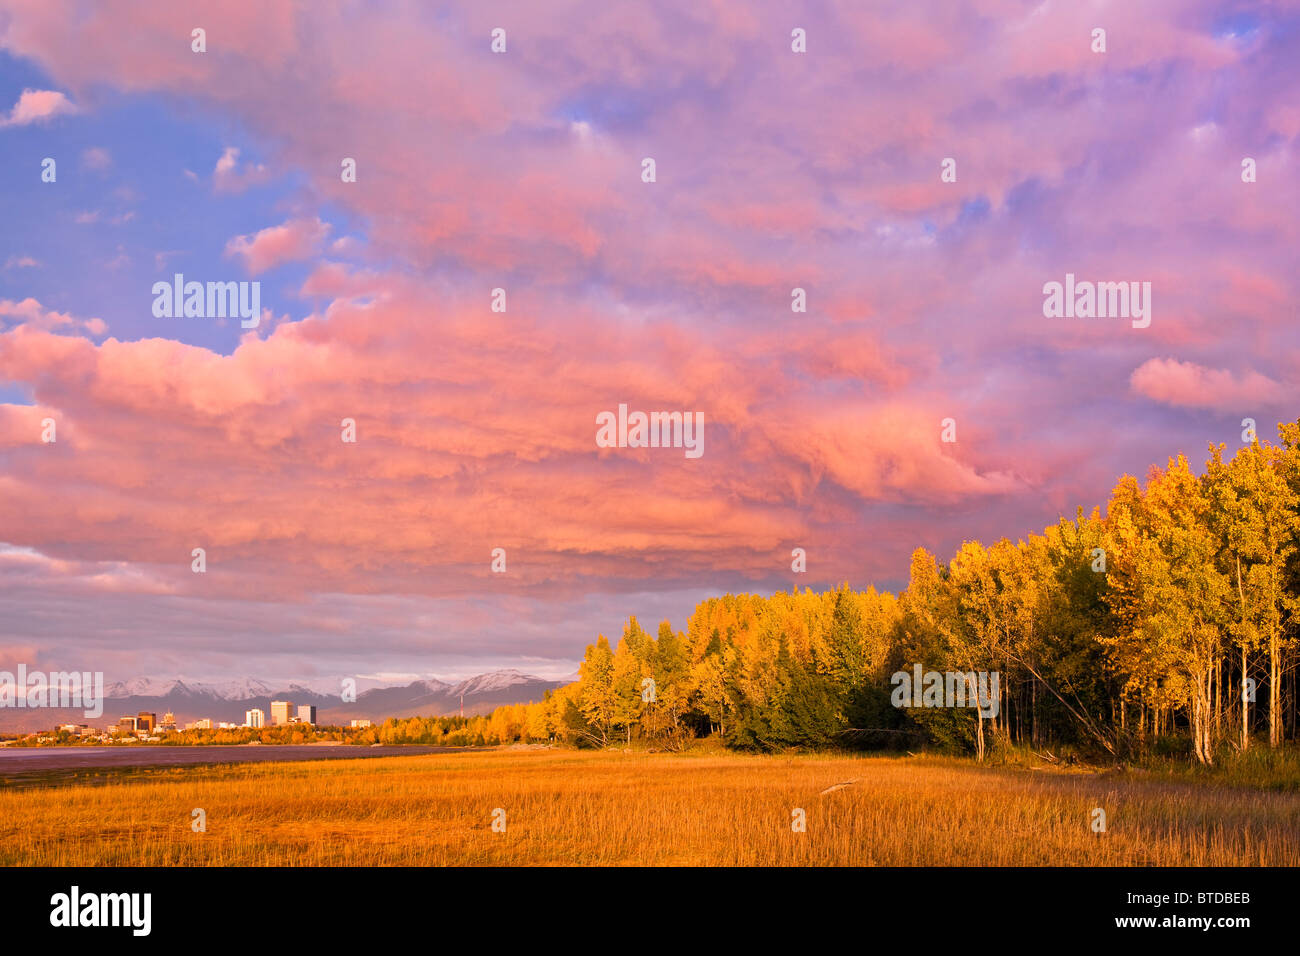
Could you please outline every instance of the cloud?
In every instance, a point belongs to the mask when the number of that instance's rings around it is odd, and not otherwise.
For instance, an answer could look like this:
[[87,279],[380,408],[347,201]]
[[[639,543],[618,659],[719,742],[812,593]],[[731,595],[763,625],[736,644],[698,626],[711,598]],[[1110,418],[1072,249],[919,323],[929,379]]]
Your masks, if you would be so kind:
[[[102,335],[108,328],[101,318],[79,319],[69,314],[47,309],[36,299],[29,297],[19,301],[0,299],[0,329],[7,324],[11,326],[8,332],[23,331],[42,331],[47,332],[66,327],[82,328],[96,336]],[[11,320],[6,324],[5,319]]]
[[35,268],[40,267],[41,263],[32,257],[23,255],[24,256],[12,256],[7,259],[4,265],[5,270],[29,268]]
[[78,213],[74,218],[74,222],[81,225],[92,225],[102,221],[112,225],[121,225],[131,222],[136,218],[136,213],[133,209],[105,218],[105,214],[100,210],[89,210]]
[[[226,252],[254,274],[304,259],[310,316],[267,323],[228,354],[159,337],[98,344],[24,323],[0,335],[0,375],[60,419],[60,457],[8,457],[0,535],[72,560],[124,561],[236,624],[239,650],[261,651],[271,633],[312,655],[321,647],[294,602],[337,595],[394,667],[416,664],[431,632],[464,636],[465,655],[515,647],[509,626],[478,628],[480,617],[517,624],[553,650],[590,637],[595,616],[567,610],[587,600],[613,618],[633,606],[689,611],[687,592],[784,585],[790,547],[807,546],[823,581],[898,581],[917,543],[946,555],[965,538],[1019,534],[1103,498],[1117,476],[1215,438],[1215,407],[1274,400],[1296,371],[1300,182],[1291,169],[1300,89],[1291,25],[1267,10],[1251,46],[1216,39],[1218,0],[1111,5],[1107,55],[1090,52],[1091,12],[1065,4],[1008,3],[817,4],[805,11],[810,54],[792,55],[781,3],[628,5],[576,0],[560,12],[510,0],[493,15],[453,3],[443,19],[396,7],[368,17],[320,16],[292,2],[214,6],[205,27],[224,38],[220,55],[190,55],[184,14],[168,6],[45,0],[10,12],[3,42],[81,100],[81,90],[107,89],[160,104],[193,103],[256,146],[295,187],[288,221],[226,241]],[[593,447],[594,414],[626,401],[633,409],[698,409],[707,416],[705,458]],[[1064,275],[1153,281],[1155,313],[1149,330],[1109,321],[1044,321],[1041,286]],[[210,172],[214,192],[237,192],[270,176],[226,146]],[[0,447],[28,447],[36,406],[0,406]],[[494,59],[480,41],[501,14],[527,42]],[[236,230],[194,220],[184,245],[195,257]],[[497,544],[510,551],[510,581],[487,577],[485,556]],[[48,589],[11,633],[44,633]],[[1260,182],[1240,183],[1241,143],[1256,143]],[[187,574],[195,537],[211,542],[209,576]],[[122,595],[121,620],[142,624],[159,609]],[[141,208],[140,221],[183,220],[186,208]],[[358,158],[358,183],[340,182],[340,157]],[[358,420],[359,444],[338,441],[342,417]],[[509,313],[489,312],[489,289],[508,290]],[[659,182],[640,183],[640,160],[657,158]],[[958,182],[941,183],[939,161],[957,158]],[[192,323],[158,327],[155,336],[194,336]],[[808,313],[790,312],[794,286],[808,291]],[[957,443],[939,441],[941,420],[957,420]],[[1212,368],[1152,355],[1214,356]],[[477,606],[505,594],[525,612]],[[140,262],[181,242],[159,236]],[[117,42],[126,21],[139,45]],[[1168,415],[1151,400],[1195,411]]]
[[115,270],[123,268],[131,264],[132,259],[120,243],[116,248],[116,254],[112,259],[108,260],[104,263],[105,267],[110,270]]
[[1132,373],[1131,384],[1135,392],[1155,401],[1174,406],[1209,408],[1230,411],[1282,402],[1295,391],[1262,374],[1252,370],[1239,375],[1224,369],[1215,369],[1170,358],[1155,358],[1147,361]]
[[269,180],[269,172],[263,164],[246,164],[241,167],[239,162],[240,150],[235,147],[226,147],[214,166],[213,181],[214,188],[219,192],[239,193],[252,186],[261,184]]
[[76,106],[60,91],[25,89],[12,109],[7,119],[0,119],[0,126],[19,126],[48,121],[56,116],[77,113]]
[[169,261],[178,256],[185,254],[184,250],[163,250],[154,253],[154,264],[155,270],[160,272],[165,270]]
[[228,257],[242,258],[249,275],[257,275],[286,262],[309,258],[319,252],[329,233],[330,225],[317,218],[301,218],[263,229],[253,235],[240,235],[228,240],[224,254]]
[[99,170],[105,170],[112,166],[113,161],[111,153],[107,149],[100,147],[91,147],[82,152],[81,159],[82,164],[86,169]]
[[[773,575],[772,555],[793,540],[815,540],[825,572],[847,573],[864,560],[854,516],[874,504],[942,507],[1011,497],[1025,492],[1026,482],[940,440],[941,401],[923,395],[826,403],[824,386],[845,387],[855,372],[819,359],[822,382],[790,377],[769,363],[747,361],[722,341],[681,336],[652,326],[625,330],[616,353],[592,363],[575,363],[601,336],[602,318],[540,301],[502,316],[479,302],[438,299],[430,288],[388,277],[370,305],[336,301],[322,315],[279,323],[267,337],[247,336],[230,356],[160,338],[95,345],[23,327],[0,335],[0,377],[25,383],[72,433],[57,473],[19,456],[7,476],[7,540],[42,550],[160,567],[168,586],[188,595],[196,586],[184,556],[198,533],[210,553],[204,593],[256,601],[313,593],[415,593],[442,598],[480,594],[490,574],[483,556],[499,544],[512,555],[511,594],[571,599],[603,581],[632,581],[652,573],[658,587],[686,587],[719,575],[737,583]],[[633,409],[700,410],[706,418],[706,452],[697,464],[675,449],[597,449],[596,414],[624,403]],[[357,420],[358,444],[340,442],[342,418]],[[877,553],[867,562],[884,574],[889,558]],[[39,314],[33,301],[21,309],[30,322]]]

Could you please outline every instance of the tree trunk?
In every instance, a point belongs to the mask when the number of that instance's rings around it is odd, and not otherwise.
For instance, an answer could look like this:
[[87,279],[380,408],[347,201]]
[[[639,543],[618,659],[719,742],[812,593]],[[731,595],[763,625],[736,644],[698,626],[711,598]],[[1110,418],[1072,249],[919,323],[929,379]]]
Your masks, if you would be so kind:
[[1270,748],[1275,749],[1281,745],[1281,727],[1280,723],[1281,709],[1281,676],[1279,662],[1279,650],[1278,630],[1276,626],[1271,629],[1269,651],[1270,655],[1269,726]]
[[1219,683],[1219,662],[1216,658],[1214,662],[1214,673],[1210,689],[1210,711],[1214,716],[1214,736],[1219,737],[1219,713],[1223,700],[1223,693]]
[[1202,762],[1207,765],[1212,765],[1214,760],[1212,731],[1210,720],[1209,695],[1209,673],[1198,676],[1196,683],[1196,701],[1197,729],[1200,739],[1199,746]]
[[1040,745],[1037,701],[1037,676],[1031,678],[1032,682],[1031,721],[1031,739],[1034,746],[1036,747]]
[[1249,745],[1248,714],[1249,708],[1249,701],[1246,694],[1246,670],[1247,662],[1245,641],[1246,635],[1246,605],[1242,580],[1240,555],[1236,554],[1237,585],[1241,607],[1243,632],[1241,636],[1243,641],[1242,650],[1241,696],[1242,708],[1242,750],[1248,749]]
[[1247,694],[1246,674],[1247,668],[1247,659],[1246,650],[1243,645],[1241,655],[1242,659],[1241,666],[1241,689],[1242,725],[1241,747],[1245,751],[1249,746],[1249,702]]

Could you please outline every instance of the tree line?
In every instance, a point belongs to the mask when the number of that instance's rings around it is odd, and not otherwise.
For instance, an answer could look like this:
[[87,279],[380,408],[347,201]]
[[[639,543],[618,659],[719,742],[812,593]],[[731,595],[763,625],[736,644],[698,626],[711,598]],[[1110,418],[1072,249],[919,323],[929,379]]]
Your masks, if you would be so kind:
[[[909,586],[899,595],[842,586],[823,593],[729,594],[699,603],[681,632],[665,620],[653,636],[631,617],[615,646],[602,634],[586,651],[579,680],[532,704],[502,707],[463,730],[486,743],[557,741],[597,747],[640,740],[672,750],[711,734],[742,750],[927,743],[985,756],[989,748],[1066,746],[1121,760],[1154,752],[1183,753],[1205,765],[1225,748],[1280,747],[1297,735],[1297,644],[1300,601],[1300,426],[1280,424],[1277,445],[1255,438],[1225,461],[1223,445],[1211,445],[1203,474],[1195,474],[1182,454],[1141,481],[1126,475],[1116,485],[1105,508],[1077,514],[1019,540],[966,541],[946,564],[922,548],[912,553]],[[895,707],[890,676],[920,664],[926,671],[998,672],[996,708]]]

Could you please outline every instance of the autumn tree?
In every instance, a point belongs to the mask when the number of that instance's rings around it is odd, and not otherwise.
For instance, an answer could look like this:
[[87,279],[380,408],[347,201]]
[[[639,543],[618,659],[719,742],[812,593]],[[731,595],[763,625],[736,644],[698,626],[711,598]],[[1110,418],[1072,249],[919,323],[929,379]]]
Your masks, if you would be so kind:
[[584,660],[580,666],[580,690],[577,707],[588,724],[583,736],[602,746],[607,746],[619,711],[617,696],[614,686],[614,659],[608,640],[603,634],[598,636],[596,643],[588,646]]
[[1247,677],[1247,652],[1263,646],[1268,653],[1269,725],[1270,747],[1281,745],[1281,659],[1284,643],[1284,625],[1298,607],[1296,595],[1287,591],[1287,567],[1296,554],[1300,522],[1300,500],[1287,482],[1285,450],[1264,446],[1256,439],[1225,464],[1222,459],[1223,445],[1211,446],[1206,480],[1215,508],[1215,520],[1223,544],[1224,570],[1235,588],[1236,610],[1231,628],[1242,658],[1242,748],[1249,746],[1248,700],[1244,688]]
[[1117,633],[1109,639],[1115,656],[1132,680],[1159,705],[1174,699],[1188,702],[1194,753],[1199,763],[1212,764],[1214,746],[1210,704],[1210,677],[1221,653],[1231,590],[1227,578],[1217,567],[1217,540],[1210,525],[1212,502],[1201,479],[1191,472],[1185,457],[1179,455],[1164,472],[1154,468],[1145,490],[1129,477],[1121,481],[1112,499],[1108,522],[1113,553],[1108,598],[1118,620]]

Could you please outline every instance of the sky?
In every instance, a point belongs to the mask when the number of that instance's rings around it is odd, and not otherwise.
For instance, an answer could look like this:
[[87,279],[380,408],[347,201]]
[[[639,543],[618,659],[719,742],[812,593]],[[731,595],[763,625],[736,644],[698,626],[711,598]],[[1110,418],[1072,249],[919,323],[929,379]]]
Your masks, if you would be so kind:
[[[1019,538],[1104,501],[1117,480],[1184,452],[1199,466],[1210,442],[1239,446],[1246,417],[1265,439],[1299,414],[1300,334],[1296,321],[1300,4],[1277,2],[763,2],[165,3],[0,0],[0,668],[214,679],[393,675],[461,677],[508,666],[549,678],[570,674],[597,632],[617,639],[629,614],[682,628],[697,601],[726,592],[905,586],[911,550],[925,546],[945,561],[965,539]],[[705,452],[694,459],[678,448],[598,447],[596,417],[619,408],[702,414]],[[1077,280],[1151,283],[1151,319],[1044,316],[1044,285]],[[155,282],[260,282],[261,320],[155,315]],[[792,571],[792,549],[806,550],[806,572]]]

